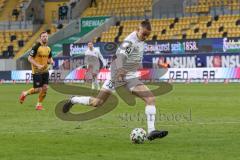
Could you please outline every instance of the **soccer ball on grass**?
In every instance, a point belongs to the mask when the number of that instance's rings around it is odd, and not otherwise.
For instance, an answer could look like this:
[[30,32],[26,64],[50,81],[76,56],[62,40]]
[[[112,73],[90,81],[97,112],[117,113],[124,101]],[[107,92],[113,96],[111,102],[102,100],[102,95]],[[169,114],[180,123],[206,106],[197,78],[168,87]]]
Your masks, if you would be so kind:
[[130,139],[132,142],[133,143],[140,144],[144,142],[147,138],[147,134],[145,130],[141,128],[137,128],[133,129],[130,135]]

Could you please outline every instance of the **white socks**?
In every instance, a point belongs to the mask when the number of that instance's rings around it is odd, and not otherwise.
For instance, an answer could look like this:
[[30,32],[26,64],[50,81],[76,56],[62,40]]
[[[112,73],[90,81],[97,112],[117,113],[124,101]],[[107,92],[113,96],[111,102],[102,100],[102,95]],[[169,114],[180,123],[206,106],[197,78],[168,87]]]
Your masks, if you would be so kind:
[[80,97],[75,97],[71,98],[71,103],[74,104],[78,104],[89,105],[90,103],[90,98],[92,97],[88,96],[82,96]]
[[145,113],[147,117],[147,121],[148,133],[149,133],[155,130],[155,126],[154,124],[155,122],[156,108],[154,105],[147,105],[145,109]]

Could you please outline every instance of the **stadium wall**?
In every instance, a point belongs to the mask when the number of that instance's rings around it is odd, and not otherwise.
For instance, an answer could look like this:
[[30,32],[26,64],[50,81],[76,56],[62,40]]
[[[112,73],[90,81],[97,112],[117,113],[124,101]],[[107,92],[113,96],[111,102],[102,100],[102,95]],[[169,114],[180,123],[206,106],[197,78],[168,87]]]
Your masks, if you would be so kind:
[[17,70],[30,70],[31,69],[31,65],[28,61],[27,57],[22,57],[16,60],[16,64]]
[[7,71],[16,70],[16,61],[12,59],[0,59],[0,71]]
[[33,29],[34,27],[33,23],[31,22],[33,21],[17,21],[15,22],[11,21],[13,22],[5,21],[1,21],[0,24],[0,30],[11,30],[26,29]]

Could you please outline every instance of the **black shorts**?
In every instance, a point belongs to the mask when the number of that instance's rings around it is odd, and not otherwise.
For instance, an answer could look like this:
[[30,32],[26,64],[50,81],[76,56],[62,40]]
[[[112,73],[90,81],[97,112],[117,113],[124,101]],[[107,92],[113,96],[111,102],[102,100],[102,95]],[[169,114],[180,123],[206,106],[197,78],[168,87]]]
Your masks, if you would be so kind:
[[49,73],[47,72],[45,73],[41,73],[33,74],[33,86],[34,88],[38,88],[43,87],[44,84],[48,84],[49,80]]

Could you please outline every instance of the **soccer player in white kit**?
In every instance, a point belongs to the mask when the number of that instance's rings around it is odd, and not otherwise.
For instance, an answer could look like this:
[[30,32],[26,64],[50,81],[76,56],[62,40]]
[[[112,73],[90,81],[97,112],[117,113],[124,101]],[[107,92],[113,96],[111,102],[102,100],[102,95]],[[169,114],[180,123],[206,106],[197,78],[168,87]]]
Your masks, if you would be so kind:
[[155,101],[155,97],[148,87],[143,84],[138,78],[136,74],[138,69],[141,65],[143,56],[144,48],[144,42],[151,33],[151,25],[149,21],[146,20],[141,22],[137,30],[133,32],[127,36],[122,44],[118,49],[116,53],[116,58],[111,64],[111,79],[106,81],[105,82],[97,97],[90,97],[84,96],[76,97],[78,96],[73,97],[64,105],[63,110],[65,113],[69,111],[73,104],[80,104],[87,105],[95,107],[101,106],[107,99],[111,95],[115,88],[122,86],[125,86],[132,94],[137,96],[141,98],[145,102],[146,106],[145,108],[145,112],[147,119],[148,136],[147,136],[149,140],[153,140],[157,138],[162,138],[168,135],[168,131],[160,131],[155,129],[155,118],[156,112]]
[[85,60],[84,58],[85,65],[87,65],[88,72],[87,73],[91,75],[92,79],[92,89],[96,89],[100,90],[100,86],[98,80],[97,81],[97,76],[99,72],[100,67],[99,58],[102,62],[104,67],[106,66],[106,61],[103,57],[101,53],[98,49],[94,48],[93,43],[91,42],[88,43],[88,48],[85,53]]

